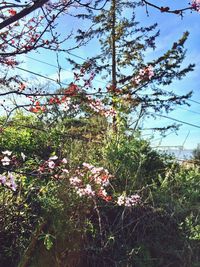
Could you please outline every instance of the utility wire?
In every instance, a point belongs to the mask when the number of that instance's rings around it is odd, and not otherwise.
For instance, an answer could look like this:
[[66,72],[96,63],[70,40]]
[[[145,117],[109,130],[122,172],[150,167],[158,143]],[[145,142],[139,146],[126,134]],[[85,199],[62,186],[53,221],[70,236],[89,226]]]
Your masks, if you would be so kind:
[[185,110],[186,111],[196,114],[200,115],[200,112],[199,112],[192,110],[186,109],[181,107],[177,107],[177,109]]
[[[41,74],[28,70],[20,67],[16,66],[16,68],[22,71],[35,75],[51,81],[52,81],[56,83],[57,83],[59,82],[51,78]],[[66,86],[70,85],[69,84],[61,82],[58,84],[61,84]]]
[[68,51],[67,53],[70,55],[71,55],[77,58],[82,60],[87,61],[88,59],[82,57]]
[[[165,138],[170,135],[174,133],[175,132],[171,132],[161,137],[151,140],[149,141],[154,142],[159,141],[159,142],[163,140],[163,137],[164,139]],[[156,147],[158,147],[157,145]],[[160,148],[160,145],[159,146]]]
[[198,128],[200,129],[200,126],[198,125],[183,121],[175,118],[159,114],[154,113],[150,113],[149,111],[149,115],[150,114],[164,118],[178,122],[183,124]]
[[[27,58],[33,60],[37,62],[39,62],[46,65],[59,69],[58,66],[55,65],[42,60],[36,59],[32,57],[26,55]],[[93,80],[96,81],[100,83],[108,85],[107,84],[106,82],[95,79]],[[68,70],[61,67],[60,69],[68,72],[74,74],[74,72]],[[81,56],[80,58],[82,59]]]

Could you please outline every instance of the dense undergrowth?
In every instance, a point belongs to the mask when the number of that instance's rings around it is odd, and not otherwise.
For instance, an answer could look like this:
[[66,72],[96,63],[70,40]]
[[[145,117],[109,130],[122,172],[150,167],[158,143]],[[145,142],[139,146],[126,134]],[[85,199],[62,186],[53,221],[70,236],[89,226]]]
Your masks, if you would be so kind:
[[[17,187],[15,191],[5,184],[0,186],[0,266],[13,267],[17,266],[44,267],[80,267],[110,267],[114,266],[125,267],[198,267],[200,260],[200,235],[199,212],[200,173],[198,167],[187,169],[177,163],[173,158],[159,154],[152,149],[147,141],[141,139],[139,133],[131,133],[122,132],[114,135],[107,121],[99,116],[94,116],[76,119],[66,118],[53,122],[19,113],[7,123],[0,136],[0,152],[13,151],[12,164],[0,166],[1,175],[8,171],[14,173]],[[81,168],[83,163],[87,163],[97,167],[104,167],[112,175],[108,192],[112,199],[107,199],[79,196],[71,186],[69,180],[77,168]],[[66,160],[66,171],[61,175],[54,174],[53,170],[38,172],[38,166],[44,166],[44,161],[55,156]],[[125,197],[136,193],[141,197],[141,201],[135,205],[130,206],[118,205],[114,199],[120,196]]]

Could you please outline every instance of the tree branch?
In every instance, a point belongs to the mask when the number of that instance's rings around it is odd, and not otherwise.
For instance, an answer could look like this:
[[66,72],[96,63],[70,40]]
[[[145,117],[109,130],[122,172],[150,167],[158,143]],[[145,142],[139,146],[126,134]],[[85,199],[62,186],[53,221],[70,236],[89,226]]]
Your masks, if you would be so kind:
[[6,27],[15,22],[31,13],[37,9],[42,7],[44,4],[48,2],[48,0],[37,0],[39,1],[35,1],[33,5],[29,7],[27,7],[25,8],[15,15],[11,17],[10,17],[7,19],[0,23],[0,30],[1,30]]

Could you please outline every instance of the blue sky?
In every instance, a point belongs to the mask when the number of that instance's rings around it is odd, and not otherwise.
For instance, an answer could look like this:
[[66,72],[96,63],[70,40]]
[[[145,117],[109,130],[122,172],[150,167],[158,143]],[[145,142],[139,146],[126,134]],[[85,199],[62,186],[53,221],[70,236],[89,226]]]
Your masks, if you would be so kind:
[[[196,12],[186,12],[182,20],[178,15],[163,13],[148,7],[149,15],[148,17],[144,7],[137,11],[137,18],[141,23],[143,25],[150,25],[156,22],[158,23],[158,29],[160,29],[160,36],[157,40],[157,49],[153,52],[149,53],[149,58],[153,58],[163,53],[170,48],[172,43],[181,37],[183,32],[187,31],[191,32],[189,38],[186,44],[187,54],[185,64],[195,63],[196,67],[194,72],[188,74],[182,81],[177,81],[165,90],[172,90],[177,94],[183,94],[192,90],[193,94],[192,99],[200,102],[200,86],[199,82],[200,66],[200,55],[199,51],[200,45],[200,14]],[[147,130],[142,133],[146,138],[150,138],[153,146],[180,146],[184,144],[185,147],[191,149],[195,148],[200,141],[200,128],[196,128],[188,125],[182,125],[177,134],[170,133],[166,138],[161,138],[159,135]],[[31,53],[27,56],[22,56],[23,62],[22,67],[49,77],[56,79],[56,56],[54,52],[49,52],[44,50],[36,53]],[[200,105],[190,102],[191,107],[183,106],[167,115],[176,119],[200,126]],[[59,19],[58,28],[61,33],[68,32],[81,26],[87,28],[87,25],[80,21],[76,20],[70,16],[66,15]],[[60,63],[63,69],[62,74],[63,81],[67,83],[73,80],[73,73],[71,67],[65,59],[67,55],[60,52],[59,57]],[[85,58],[89,57],[97,51],[97,44],[95,41],[88,44],[90,45],[71,52],[79,56]],[[149,119],[143,122],[143,126],[146,128],[159,127],[174,122],[167,119],[161,118],[158,117],[156,121]],[[182,0],[170,1],[168,0],[164,1],[153,1],[159,4],[162,2],[163,7],[169,3],[175,8],[188,6],[188,1]],[[95,83],[102,87],[106,86],[105,81],[95,81]],[[36,61],[31,58],[49,63],[50,64],[55,65],[55,67]],[[67,46],[73,46],[72,41],[68,41]],[[81,62],[81,59],[73,58],[80,62]]]

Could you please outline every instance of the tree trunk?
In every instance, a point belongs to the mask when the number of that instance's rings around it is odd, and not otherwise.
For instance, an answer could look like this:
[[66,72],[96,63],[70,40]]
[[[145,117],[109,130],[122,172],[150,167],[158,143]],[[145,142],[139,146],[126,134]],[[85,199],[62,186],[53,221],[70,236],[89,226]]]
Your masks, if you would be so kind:
[[18,267],[29,267],[30,265],[30,263],[31,259],[36,247],[39,235],[41,234],[43,230],[47,223],[48,222],[44,222],[40,224],[37,229],[31,240],[31,241],[18,265]]
[[[116,112],[116,105],[115,101],[116,93],[117,82],[116,75],[116,33],[115,29],[116,25],[116,0],[112,0],[111,7],[112,24],[111,41],[112,59],[112,94],[113,108]],[[113,117],[113,129],[116,134],[117,131],[117,118],[115,114]]]

